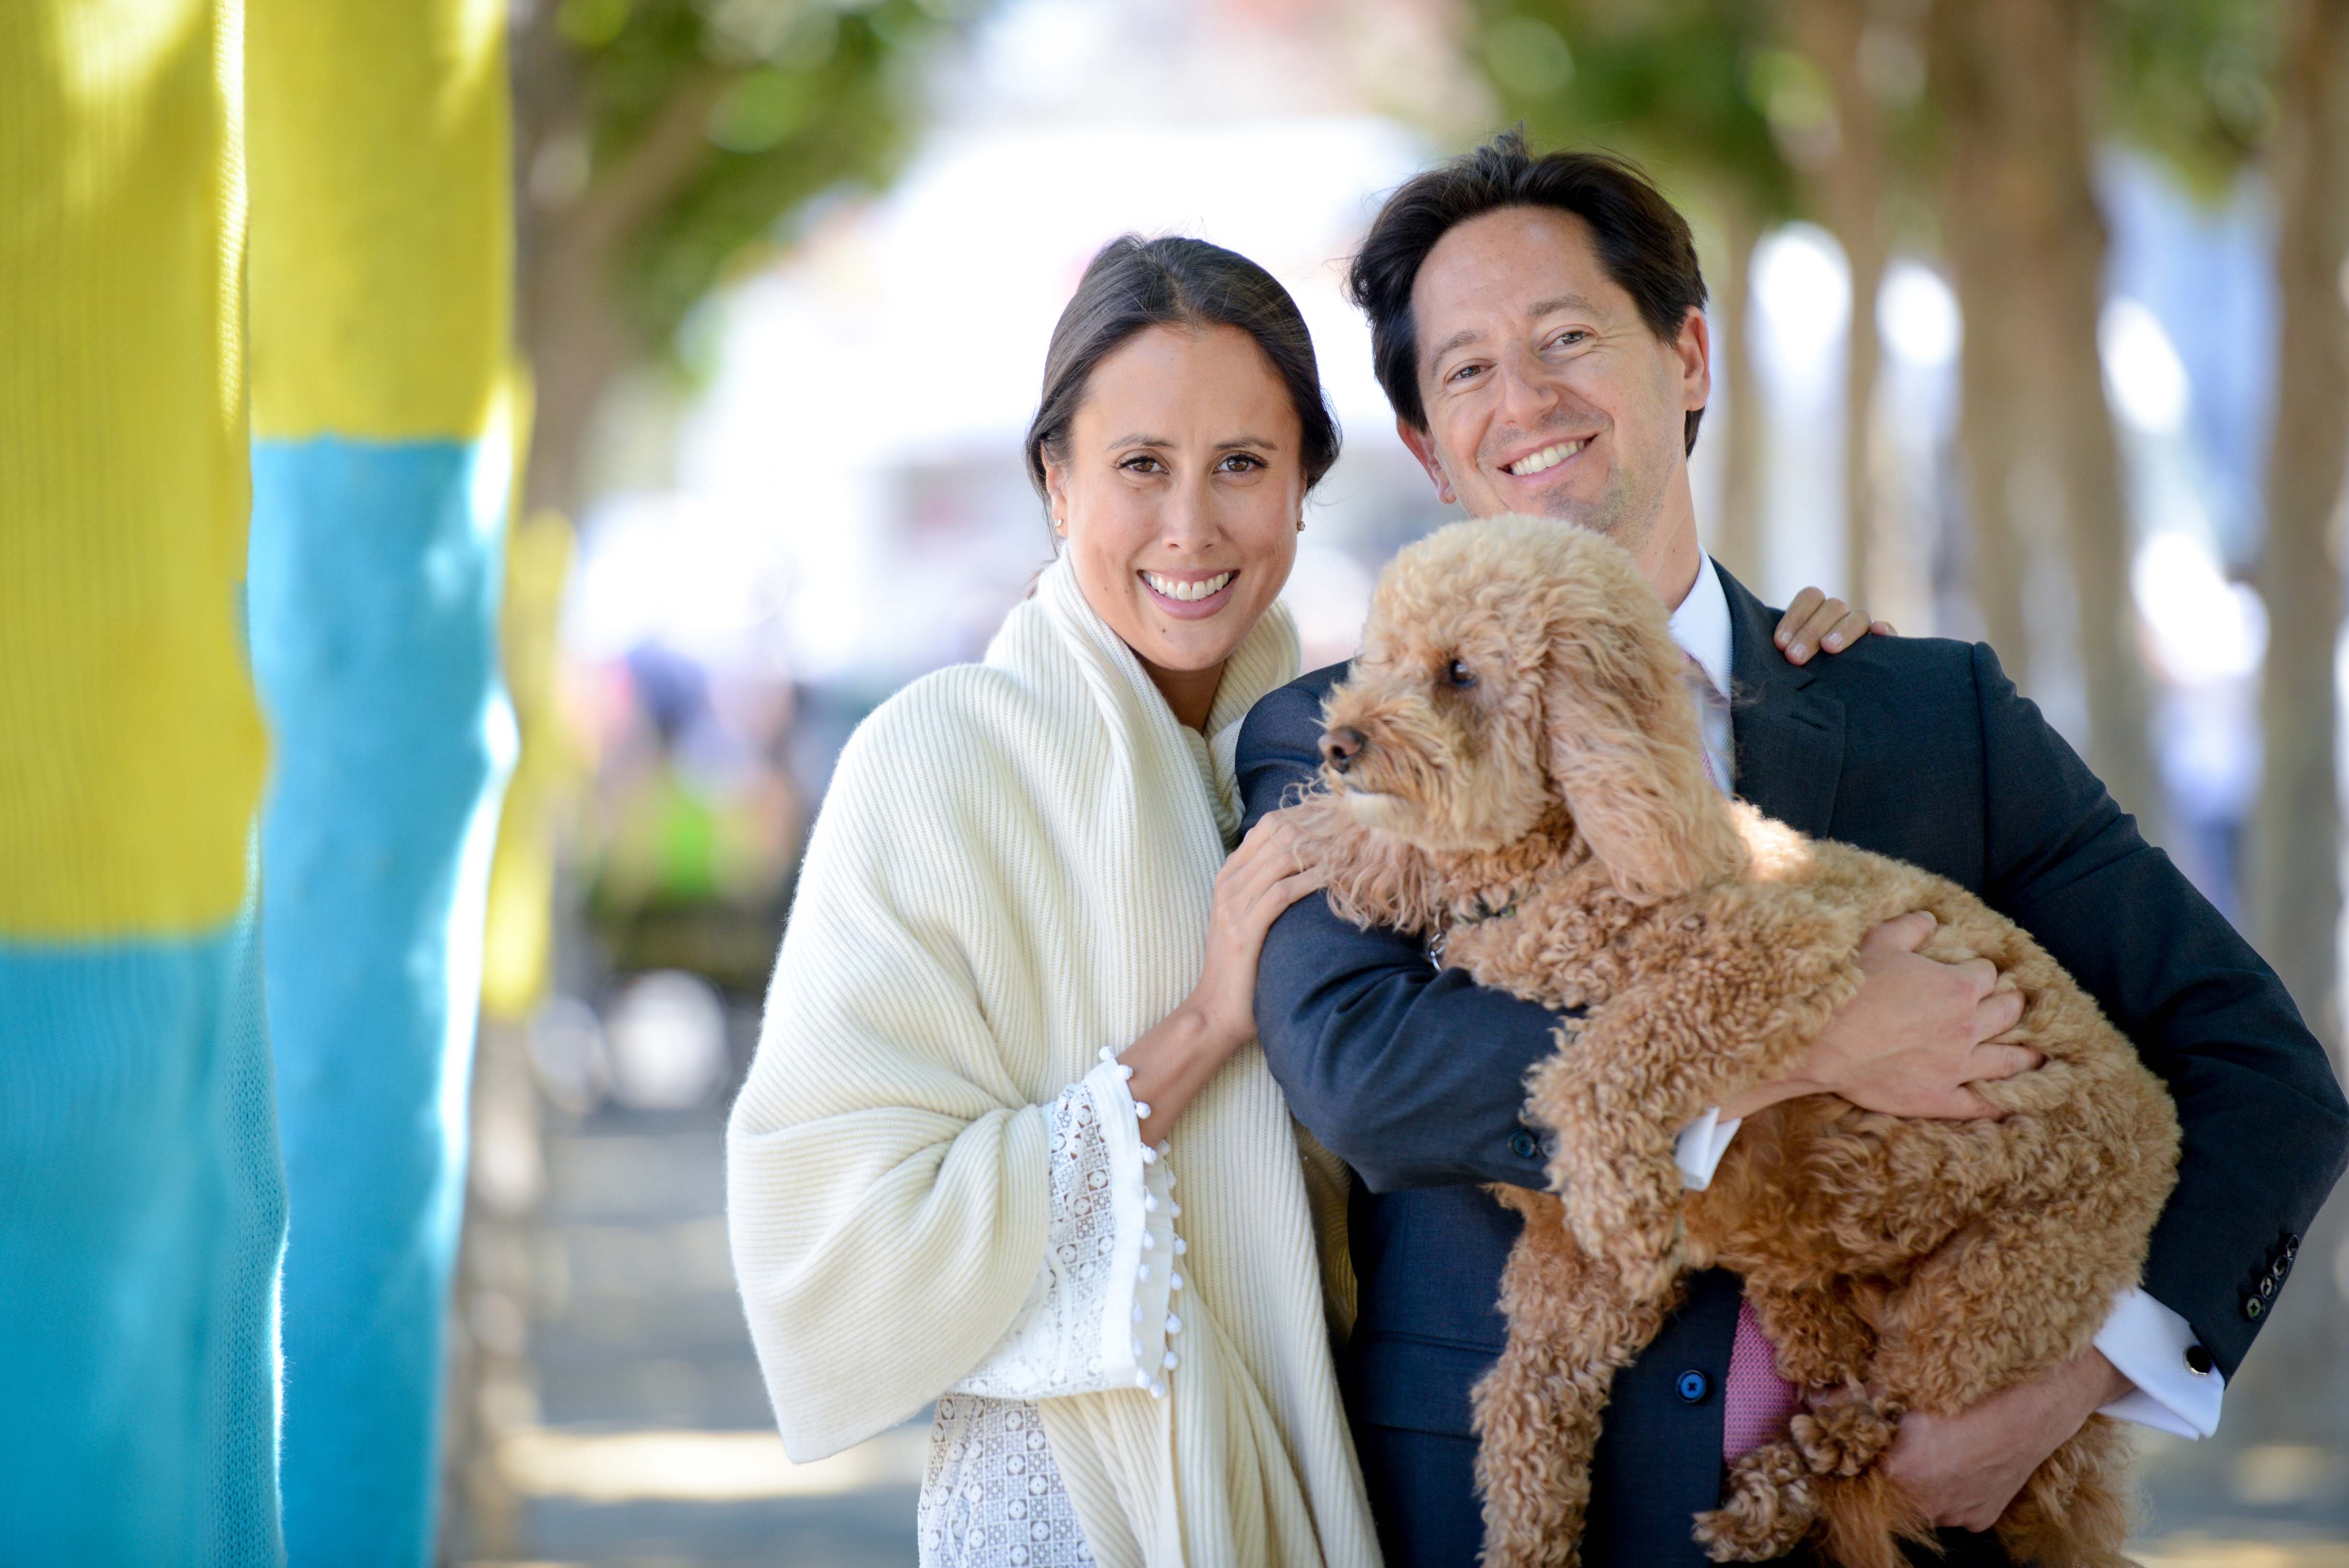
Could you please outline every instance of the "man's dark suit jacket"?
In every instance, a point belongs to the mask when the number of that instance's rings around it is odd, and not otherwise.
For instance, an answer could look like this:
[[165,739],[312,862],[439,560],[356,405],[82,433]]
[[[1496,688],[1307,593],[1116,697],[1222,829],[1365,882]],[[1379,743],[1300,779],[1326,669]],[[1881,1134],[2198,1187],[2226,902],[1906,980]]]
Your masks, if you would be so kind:
[[[2144,1287],[2188,1321],[2222,1373],[2232,1376],[2306,1228],[2349,1158],[2349,1111],[2326,1058],[2275,975],[2158,850],[2003,673],[1990,648],[1936,639],[1874,638],[1797,669],[1771,643],[1777,616],[1723,572],[1733,626],[1735,784],[1757,808],[1802,830],[1899,857],[1953,879],[2023,925],[2094,995],[2175,1096],[2185,1133],[2180,1181],[2154,1234]],[[1256,1005],[1263,1049],[1299,1121],[1360,1176],[1349,1217],[1361,1311],[1340,1364],[1355,1434],[1392,1568],[1469,1568],[1482,1533],[1470,1481],[1469,1388],[1504,1345],[1496,1283],[1517,1224],[1479,1184],[1542,1184],[1541,1133],[1521,1122],[1526,1071],[1552,1051],[1554,1018],[1541,1008],[1432,968],[1421,942],[1390,930],[1357,930],[1312,896],[1279,919],[1264,947]],[[1617,1385],[1597,1463],[1585,1563],[1643,1567],[1704,1561],[1689,1536],[1692,1514],[1718,1501],[1725,1377],[1740,1292],[1735,1277],[1717,1271],[1693,1280],[1687,1304]],[[1245,723],[1237,759],[1250,820],[1317,770],[1321,701],[1345,667],[1321,670],[1263,699]],[[1993,1538],[1945,1532],[1954,1562],[1999,1560]]]

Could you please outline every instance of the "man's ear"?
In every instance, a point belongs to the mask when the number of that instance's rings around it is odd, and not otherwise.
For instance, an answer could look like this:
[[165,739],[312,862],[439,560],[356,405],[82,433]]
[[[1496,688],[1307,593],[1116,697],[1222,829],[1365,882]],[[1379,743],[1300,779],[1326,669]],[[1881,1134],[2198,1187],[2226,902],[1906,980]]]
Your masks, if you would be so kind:
[[1430,432],[1413,424],[1406,418],[1398,415],[1396,427],[1399,437],[1424,470],[1436,488],[1439,501],[1446,504],[1455,504],[1456,497]]
[[1712,393],[1710,369],[1711,352],[1708,321],[1701,309],[1692,306],[1685,314],[1679,335],[1671,348],[1681,365],[1683,412],[1701,410],[1708,406]]

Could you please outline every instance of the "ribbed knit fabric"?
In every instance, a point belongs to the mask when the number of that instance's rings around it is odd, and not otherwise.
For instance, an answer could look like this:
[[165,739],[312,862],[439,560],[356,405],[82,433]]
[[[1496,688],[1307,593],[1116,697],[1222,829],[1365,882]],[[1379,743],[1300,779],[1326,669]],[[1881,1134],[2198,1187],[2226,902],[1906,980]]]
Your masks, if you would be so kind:
[[266,981],[292,1213],[284,1274],[285,1418],[282,1479],[288,1551],[294,1562],[422,1568],[434,1551],[447,1307],[462,1212],[470,1068],[480,985],[483,910],[500,783],[512,758],[512,718],[498,686],[495,632],[504,454],[455,442],[367,443],[323,439],[255,443],[251,605],[255,671],[282,746],[262,829]]
[[272,1114],[248,847],[265,749],[238,625],[247,502],[241,286],[245,229],[240,88],[243,9],[236,0],[149,0],[134,6],[27,0],[0,6],[0,1566],[264,1568],[281,1561],[275,1479],[274,1282],[285,1211]]
[[515,735],[499,680],[497,618],[512,459],[493,413],[511,359],[512,240],[504,4],[474,0],[248,0],[254,456],[251,621],[254,667],[279,753],[262,832],[267,986],[292,1210],[285,1268],[284,1519],[292,1561],[347,1568],[422,1568],[435,1552],[447,1306],[462,1210],[470,1069],[479,1002],[487,873]]
[[123,8],[71,0],[22,0],[0,7],[0,938],[61,941],[219,933],[234,921],[246,896],[246,846],[264,761],[264,739],[240,640],[239,597],[248,505],[241,287],[245,226],[239,91],[243,9],[236,0],[165,0]]
[[[915,1414],[978,1364],[1015,1319],[1042,1262],[1050,1196],[1044,1107],[1108,1045],[1121,1049],[1165,1017],[1196,982],[1223,840],[1201,758],[1133,657],[1092,610],[1064,561],[1012,613],[982,663],[934,673],[888,701],[852,737],[812,836],[770,996],[760,1051],[729,1129],[729,1226],[748,1319],[787,1449],[802,1461],[839,1450]],[[1377,1548],[1335,1382],[1318,1271],[1333,1237],[1318,1233],[1304,1158],[1279,1089],[1251,1045],[1210,1082],[1173,1131],[1169,1157],[1183,1183],[1187,1345],[1163,1401],[1137,1389],[1041,1400],[1052,1451],[1092,1548],[1106,1568],[1374,1563]],[[1297,668],[1294,626],[1276,607],[1227,665],[1208,728],[1222,732]]]

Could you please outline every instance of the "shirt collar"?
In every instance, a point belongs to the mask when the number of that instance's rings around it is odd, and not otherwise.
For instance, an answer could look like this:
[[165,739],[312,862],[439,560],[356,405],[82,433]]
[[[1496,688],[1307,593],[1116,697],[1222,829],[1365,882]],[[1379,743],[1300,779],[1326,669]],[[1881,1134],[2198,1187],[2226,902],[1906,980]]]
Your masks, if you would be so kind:
[[1691,590],[1670,617],[1669,632],[1675,643],[1695,660],[1722,698],[1727,699],[1733,685],[1733,633],[1728,600],[1716,566],[1709,556],[1703,557]]

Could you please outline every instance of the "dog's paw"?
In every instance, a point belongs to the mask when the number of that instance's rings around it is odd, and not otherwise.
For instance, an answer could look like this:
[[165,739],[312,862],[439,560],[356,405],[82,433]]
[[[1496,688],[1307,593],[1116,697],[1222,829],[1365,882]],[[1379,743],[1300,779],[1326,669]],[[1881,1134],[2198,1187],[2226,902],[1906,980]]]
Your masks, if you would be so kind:
[[1811,1471],[1804,1456],[1789,1442],[1769,1443],[1743,1456],[1732,1466],[1722,1507],[1697,1514],[1693,1537],[1714,1563],[1766,1561],[1785,1554],[1801,1542],[1817,1517],[1818,1501]]
[[1855,1478],[1889,1448],[1897,1434],[1899,1411],[1866,1399],[1857,1398],[1794,1417],[1790,1427],[1792,1440],[1815,1475]]

